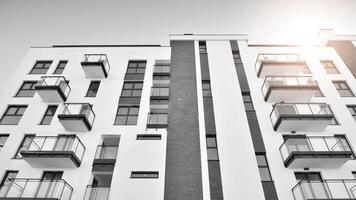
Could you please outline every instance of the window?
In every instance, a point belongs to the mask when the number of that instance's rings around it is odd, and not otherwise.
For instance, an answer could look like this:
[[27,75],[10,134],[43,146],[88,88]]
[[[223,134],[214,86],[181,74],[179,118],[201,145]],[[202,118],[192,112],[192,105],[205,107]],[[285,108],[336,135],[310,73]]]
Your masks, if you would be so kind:
[[269,169],[266,157],[264,154],[256,154],[257,163],[258,165],[259,171],[261,178],[262,181],[272,181],[271,175]]
[[242,93],[243,100],[246,112],[247,111],[254,111],[254,108],[251,97],[249,93]]
[[47,109],[40,123],[40,125],[50,125],[51,122],[53,118],[58,107],[57,105],[49,105],[47,108]]
[[22,85],[18,91],[16,95],[16,97],[33,97],[36,91],[35,86],[37,83],[37,81],[24,81]]
[[14,158],[18,159],[22,157],[21,155],[21,151],[25,151],[28,150],[31,145],[32,142],[35,136],[36,135],[25,135],[23,141],[22,141],[20,146]]
[[204,41],[199,41],[199,52],[202,53],[207,53],[207,49],[206,42]]
[[152,87],[151,90],[151,96],[158,97],[169,97],[169,87]]
[[17,125],[21,119],[27,107],[27,105],[9,105],[7,109],[2,117],[0,121],[0,124],[7,125]]
[[355,121],[356,119],[356,105],[347,105],[347,107],[350,113],[354,119]]
[[138,134],[136,139],[139,140],[161,140],[161,135],[159,134]]
[[131,178],[155,178],[155,179],[159,178],[159,173],[156,171],[132,171],[131,174]]
[[218,153],[216,137],[216,135],[207,135],[206,138],[207,149],[207,153],[208,161],[215,161],[219,160]]
[[9,191],[13,184],[15,178],[17,177],[18,171],[6,171],[4,176],[1,182],[0,187],[0,194],[2,197],[6,197]]
[[211,87],[210,82],[209,80],[204,80],[202,81],[203,97],[212,97]]
[[240,51],[232,51],[234,61],[235,65],[237,63],[242,63],[241,58],[239,52]]
[[9,138],[9,134],[0,134],[0,153],[3,148],[4,148],[7,138]]
[[339,74],[339,71],[338,70],[332,61],[321,61],[321,63],[323,66],[325,70],[328,74]]
[[114,124],[117,125],[136,125],[137,123],[138,116],[139,112],[139,106],[119,106],[117,112],[115,122]]
[[141,82],[125,82],[123,88],[121,95],[121,96],[126,97],[140,97],[142,92],[143,83]]
[[31,71],[30,74],[46,74],[48,70],[52,63],[52,61],[37,61]]
[[352,171],[353,178],[356,179],[356,171]]
[[332,81],[335,87],[339,93],[341,97],[354,97],[354,94],[353,93],[346,82],[347,81]]
[[146,65],[146,61],[129,61],[127,71],[126,73],[131,74],[144,74],[145,72]]
[[96,95],[98,91],[100,83],[100,81],[91,81],[90,85],[89,86],[88,90],[86,94],[86,97],[96,97]]
[[54,72],[52,73],[55,74],[62,74],[68,62],[69,61],[60,61],[57,66]]
[[155,65],[154,68],[154,73],[170,73],[170,65]]

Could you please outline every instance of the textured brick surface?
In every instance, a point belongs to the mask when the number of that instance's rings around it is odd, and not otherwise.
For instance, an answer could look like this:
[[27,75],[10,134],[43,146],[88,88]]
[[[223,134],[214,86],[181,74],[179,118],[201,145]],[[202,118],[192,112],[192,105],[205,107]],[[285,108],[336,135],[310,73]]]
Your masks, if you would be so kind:
[[356,48],[352,43],[351,41],[329,41],[326,46],[333,47],[339,55],[347,66],[355,78],[356,78]]
[[202,189],[202,182],[201,163],[200,148],[197,98],[196,83],[195,59],[194,54],[194,45],[193,41],[171,41],[172,52],[171,64],[170,89],[169,114],[168,118],[169,122],[168,126],[166,164],[165,187],[164,200],[203,200]]

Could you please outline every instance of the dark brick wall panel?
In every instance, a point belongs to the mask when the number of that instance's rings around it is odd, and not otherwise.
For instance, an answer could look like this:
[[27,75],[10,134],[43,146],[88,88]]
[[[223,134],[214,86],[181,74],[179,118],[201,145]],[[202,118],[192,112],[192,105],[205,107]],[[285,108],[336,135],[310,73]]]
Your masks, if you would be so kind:
[[352,43],[351,41],[329,41],[326,46],[333,47],[342,59],[349,69],[355,78],[356,78],[356,48]]
[[195,63],[194,48],[194,41],[171,41],[172,52],[171,53],[171,59],[170,94],[168,124],[166,163],[165,186],[164,200],[203,200],[202,187],[201,158],[200,151],[198,112]]

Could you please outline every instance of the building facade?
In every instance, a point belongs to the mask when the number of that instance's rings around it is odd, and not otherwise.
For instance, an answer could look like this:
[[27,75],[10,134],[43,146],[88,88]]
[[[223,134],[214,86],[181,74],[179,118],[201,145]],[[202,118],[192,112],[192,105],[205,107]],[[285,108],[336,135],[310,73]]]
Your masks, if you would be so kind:
[[0,113],[0,199],[114,200],[118,199],[133,200],[145,199],[166,200],[233,200],[237,199],[270,200],[287,200],[356,199],[356,165],[353,147],[356,143],[356,137],[353,133],[356,126],[356,36],[334,35],[332,30],[322,30],[318,38],[318,45],[308,46],[257,44],[249,44],[247,35],[203,35],[187,34],[170,36],[170,45],[55,45],[51,47],[31,48],[19,66],[15,77],[1,86]]

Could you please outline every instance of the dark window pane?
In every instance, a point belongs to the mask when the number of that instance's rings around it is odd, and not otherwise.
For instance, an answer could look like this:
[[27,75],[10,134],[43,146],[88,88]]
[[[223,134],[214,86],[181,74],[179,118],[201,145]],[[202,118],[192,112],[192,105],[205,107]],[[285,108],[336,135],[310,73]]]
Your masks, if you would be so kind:
[[259,168],[259,170],[262,182],[263,181],[270,181],[272,180],[270,174],[269,169],[267,168]]
[[17,125],[22,117],[27,107],[28,106],[9,106],[6,111],[2,117],[0,121],[0,124]]
[[97,94],[100,83],[100,81],[91,81],[91,82],[88,89],[86,96],[87,97],[96,97],[96,93]]
[[214,137],[207,137],[206,139],[207,147],[210,148],[216,148],[217,146],[216,142],[216,138]]
[[30,73],[31,74],[46,74],[49,68],[52,63],[52,61],[37,61],[33,68],[32,69]]
[[24,82],[19,90],[16,95],[16,97],[33,97],[36,91],[35,88],[36,83],[37,85],[37,81],[24,81]]

